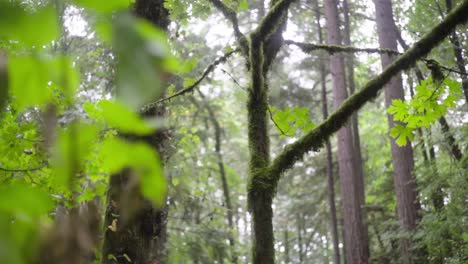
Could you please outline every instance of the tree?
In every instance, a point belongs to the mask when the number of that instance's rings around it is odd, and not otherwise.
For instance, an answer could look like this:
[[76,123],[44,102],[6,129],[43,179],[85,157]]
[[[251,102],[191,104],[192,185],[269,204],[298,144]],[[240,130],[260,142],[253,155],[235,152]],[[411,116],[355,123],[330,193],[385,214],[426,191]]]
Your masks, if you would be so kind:
[[[335,201],[335,184],[333,172],[333,163],[331,143],[328,139],[326,143],[327,167],[327,173],[328,201],[330,209],[330,221],[334,254],[334,264],[340,264],[340,254],[339,243],[338,230],[337,215]],[[319,62],[320,78],[322,89],[321,88],[322,104],[322,108],[323,118],[328,119],[327,93],[326,84],[326,79],[325,64],[323,56]],[[320,18],[321,18],[318,0],[314,2],[315,14],[319,43],[320,44],[324,43],[323,39],[322,28],[320,24]]]
[[[412,173],[414,167],[413,160],[413,154],[411,145],[402,146],[398,146],[392,137],[391,143],[395,190],[397,198],[397,207],[398,217],[401,225],[404,230],[415,230],[418,219],[418,211],[420,207],[418,198],[416,181]],[[392,6],[390,0],[375,0],[376,18],[380,47],[383,49],[397,50],[396,33],[394,27]],[[402,84],[401,76],[398,76],[392,79],[386,87],[385,94],[385,105],[389,107],[394,99],[399,99],[404,100],[404,94]],[[410,243],[408,238],[403,238],[402,247],[402,255],[405,262],[411,261]],[[393,60],[390,54],[381,54],[382,66],[384,68],[391,64]],[[393,120],[393,116],[388,115],[388,119],[389,129],[392,129],[398,123]]]
[[[167,222],[168,208],[166,204],[161,207],[155,207],[150,200],[144,198],[138,187],[139,183],[131,170],[126,169],[116,175],[112,175],[109,184],[108,194],[104,225],[105,231],[102,253],[102,264],[120,263],[124,259],[130,260],[135,263],[165,263],[167,255],[165,246],[167,238]],[[147,20],[160,29],[166,31],[169,24],[169,14],[164,5],[164,0],[137,0],[133,8],[136,15]],[[163,159],[167,159],[167,153],[164,148],[169,136],[167,131],[162,130],[156,132],[152,135],[136,139],[145,141],[154,148],[156,152],[162,153]],[[162,117],[165,111],[164,106],[157,106],[144,112],[142,116],[151,117]],[[129,135],[129,139],[136,135]]]
[[[318,49],[337,55],[337,52],[368,52],[391,53],[395,51],[282,41],[289,11],[297,12],[292,0],[270,1],[271,6],[257,27],[247,36],[243,32],[248,27],[238,21],[236,10],[249,10],[247,1],[210,1],[232,25],[237,44],[224,48],[224,54],[210,64],[203,60],[200,65],[208,65],[198,78],[192,58],[194,46],[180,47],[182,42],[205,40],[197,35],[191,40],[178,23],[173,23],[171,39],[182,38],[169,48],[168,37],[149,23],[129,14],[127,1],[76,1],[64,12],[90,12],[89,20],[100,28],[79,40],[86,43],[96,33],[112,46],[112,52],[107,54],[115,68],[115,83],[117,100],[83,101],[79,99],[84,87],[77,80],[80,59],[66,57],[58,28],[67,33],[67,20],[57,23],[56,7],[43,3],[0,3],[0,45],[7,48],[8,68],[1,68],[2,87],[10,95],[8,99],[0,98],[2,125],[0,132],[0,149],[3,154],[0,166],[0,238],[8,248],[0,253],[1,262],[17,264],[36,262],[37,256],[59,252],[62,258],[58,261],[42,261],[48,263],[63,263],[65,258],[71,263],[81,263],[83,258],[111,262],[161,261],[154,251],[141,250],[153,248],[154,242],[146,233],[159,236],[152,231],[164,226],[153,214],[167,204],[165,179],[154,146],[164,141],[153,131],[158,122],[149,122],[140,113],[149,111],[151,116],[164,103],[199,88],[203,91],[208,87],[200,84],[223,62],[240,52],[243,62],[234,66],[236,70],[245,65],[249,73],[237,83],[236,78],[244,74],[237,70],[234,75],[222,72],[239,87],[237,100],[215,101],[211,105],[224,109],[246,99],[247,130],[238,120],[232,121],[228,112],[215,110],[231,128],[239,128],[236,133],[247,138],[250,156],[248,195],[241,196],[242,178],[231,184],[233,208],[236,200],[247,200],[253,216],[233,214],[233,224],[243,223],[246,230],[241,236],[247,238],[248,224],[253,223],[252,259],[254,263],[275,263],[275,253],[273,218],[273,201],[277,191],[286,185],[317,190],[317,186],[304,186],[303,178],[311,176],[315,168],[304,168],[302,161],[306,152],[319,150],[362,106],[377,95],[384,85],[401,71],[408,69],[445,38],[456,25],[467,20],[468,1],[457,7],[436,27],[358,91],[347,99],[323,122],[294,139],[285,140],[270,151],[271,127],[276,124],[269,124],[269,97],[277,83],[274,64],[283,43],[298,46],[308,53]],[[202,121],[193,125],[181,124],[175,137],[181,140],[172,146],[184,155],[171,163],[174,168],[167,175],[171,195],[168,201],[177,213],[170,216],[171,244],[171,262],[192,261],[198,263],[226,261],[229,244],[227,211],[220,201],[224,195],[218,180],[211,181],[213,175],[218,176],[223,167],[230,182],[236,179],[234,169],[227,165],[240,156],[236,148],[240,141],[229,142],[229,137],[218,143],[229,144],[222,152],[209,130],[209,112],[194,109],[187,99],[175,108],[177,121]],[[98,230],[84,229],[82,225],[93,217],[79,212],[85,210],[79,204],[104,195],[109,175],[120,176],[131,184],[120,189],[113,176],[111,184],[123,198],[113,204],[111,196],[106,225],[107,242],[129,241],[123,235],[114,240],[109,237],[129,227],[132,244],[126,243],[123,251],[104,252],[102,258],[87,255],[96,247],[89,243],[89,234],[99,236]],[[327,261],[329,254],[328,238],[316,234],[325,234],[323,221],[311,222],[325,217],[324,202],[306,209],[294,207],[298,232],[303,260],[316,248],[319,252],[317,256]],[[208,2],[182,0],[164,2],[176,22],[185,23],[197,13],[206,18],[210,13]],[[461,188],[451,188],[451,210],[459,217],[463,198]],[[70,213],[66,225],[50,224],[50,213],[61,208]],[[282,112],[307,120],[307,109],[295,108]],[[168,89],[166,97],[153,101],[164,89],[172,72],[178,75]],[[305,173],[293,181],[282,174],[297,165],[291,172]],[[434,240],[427,236],[423,236],[430,253],[434,251]],[[210,90],[205,99],[210,100],[219,96],[218,90]],[[395,240],[385,238],[381,245],[396,245]],[[292,247],[286,242],[288,255],[292,260],[297,254],[290,254]],[[427,228],[442,221],[428,221],[423,226]],[[189,199],[181,200],[178,192],[185,192]],[[90,81],[89,72],[83,72],[84,82]],[[237,169],[248,167],[241,162],[235,161]],[[142,215],[142,207],[150,214],[147,218]],[[162,10],[162,1],[156,1],[157,6]],[[182,54],[183,63],[174,57]],[[58,131],[55,139],[49,131]],[[109,213],[117,205],[116,215]],[[226,166],[219,166],[219,162],[226,160]],[[248,88],[243,87],[245,82],[251,83]],[[321,242],[310,246],[312,240]],[[47,245],[56,246],[52,252]],[[190,183],[200,184],[193,189]],[[224,155],[222,161],[216,153]],[[316,213],[323,217],[310,217]],[[245,254],[238,259],[247,260]],[[37,255],[36,248],[43,250]]]
[[[368,242],[364,230],[366,229],[363,212],[361,207],[362,203],[363,192],[362,175],[358,175],[360,171],[357,166],[362,166],[357,159],[352,129],[350,125],[345,125],[337,132],[338,146],[339,172],[340,176],[343,210],[345,236],[344,238],[346,263],[367,263],[369,258],[368,253]],[[342,55],[338,54],[330,56],[330,67],[333,81],[334,101],[335,108],[339,108],[347,97],[345,78],[346,78],[344,60]],[[340,32],[337,6],[336,1],[325,1],[325,11],[327,20],[328,42],[331,45],[341,45],[341,37]]]

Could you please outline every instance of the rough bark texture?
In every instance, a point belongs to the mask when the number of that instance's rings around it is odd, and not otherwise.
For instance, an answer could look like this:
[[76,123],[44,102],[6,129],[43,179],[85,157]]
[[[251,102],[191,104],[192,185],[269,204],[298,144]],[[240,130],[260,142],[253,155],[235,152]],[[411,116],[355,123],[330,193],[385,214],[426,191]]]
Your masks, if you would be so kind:
[[[347,124],[338,130],[338,155],[339,171],[341,186],[343,206],[344,224],[346,232],[345,242],[346,246],[345,258],[347,264],[362,263],[368,263],[368,242],[364,230],[363,214],[361,208],[361,200],[363,188],[359,186],[359,170],[356,166],[357,162],[354,150],[354,143],[351,124]],[[339,108],[348,96],[346,89],[345,78],[345,67],[342,55],[337,54],[330,56],[330,66],[333,80],[334,102],[336,108]],[[325,12],[327,21],[328,37],[328,44],[337,45],[341,45],[341,41],[337,4],[335,0],[325,0]]]
[[[359,127],[358,112],[355,112],[351,118],[351,122],[353,137],[354,149],[357,173],[358,177],[357,181],[358,191],[360,195],[360,204],[363,216],[363,228],[364,239],[368,240],[367,216],[365,208],[365,190],[363,164],[360,141]],[[356,88],[355,89],[354,69],[354,53],[348,53],[346,57],[346,68],[347,86],[348,86],[350,95],[354,95]],[[344,30],[344,44],[347,46],[351,46],[351,31],[350,12],[348,2],[348,0],[343,0]],[[369,251],[367,254],[369,255]]]
[[[121,263],[157,264],[166,263],[166,253],[165,244],[167,237],[167,216],[168,210],[167,206],[160,208],[155,208],[150,201],[144,198],[139,191],[139,182],[131,170],[124,170],[119,174],[111,176],[108,193],[108,204],[106,210],[104,227],[105,231],[102,253],[102,264]],[[134,10],[136,15],[146,19],[160,29],[167,30],[169,19],[168,12],[163,5],[165,0],[136,0]],[[167,132],[160,130],[153,135],[143,138],[131,136],[132,140],[142,140],[154,147],[155,151],[161,152],[164,161],[164,144],[168,138]],[[158,106],[143,114],[147,116],[153,116],[160,117],[164,115],[164,106]]]
[[[401,227],[406,230],[414,230],[417,225],[419,205],[415,179],[412,173],[414,165],[412,148],[411,144],[401,147],[396,144],[395,139],[391,138],[391,147],[395,190],[397,199],[397,209],[398,217]],[[397,50],[396,33],[394,25],[393,16],[392,5],[390,0],[374,0],[376,11],[376,20],[380,47]],[[385,104],[388,108],[394,99],[400,99],[404,100],[404,93],[402,83],[401,75],[397,75],[385,86]],[[402,239],[402,253],[403,261],[407,262],[411,262],[410,239]],[[391,64],[394,59],[389,55],[385,54],[381,54],[382,67],[384,68]],[[393,119],[393,115],[388,115],[389,130],[397,123]]]
[[[326,151],[327,163],[326,167],[327,175],[327,182],[328,200],[330,211],[330,223],[333,246],[334,254],[334,264],[340,264],[340,252],[339,245],[338,228],[336,212],[335,197],[335,184],[333,172],[333,162],[331,144],[329,140],[327,140],[325,146],[326,144]],[[319,62],[320,79],[321,83],[322,111],[324,120],[328,119],[328,103],[326,87],[326,76],[325,63],[322,55]],[[320,11],[318,3],[318,0],[314,1],[315,7],[315,15],[319,40],[319,44],[323,44],[323,39],[322,28],[320,22]]]

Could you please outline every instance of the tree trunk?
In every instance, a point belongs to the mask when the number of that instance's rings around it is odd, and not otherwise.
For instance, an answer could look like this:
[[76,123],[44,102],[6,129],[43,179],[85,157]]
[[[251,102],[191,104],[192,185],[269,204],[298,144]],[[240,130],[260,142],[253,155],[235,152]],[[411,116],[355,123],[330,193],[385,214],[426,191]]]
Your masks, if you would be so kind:
[[209,118],[215,130],[215,150],[217,158],[217,163],[220,174],[224,198],[224,202],[226,206],[226,216],[228,223],[229,228],[228,237],[229,242],[231,249],[231,263],[237,263],[237,254],[235,248],[235,241],[233,233],[235,229],[233,217],[233,208],[230,195],[229,187],[226,174],[223,158],[221,151],[221,127],[212,108],[206,100],[202,92],[198,90],[198,92],[202,98],[209,115]]
[[[266,80],[269,69],[277,54],[282,45],[283,40],[282,33],[286,26],[288,10],[286,7],[280,11],[277,17],[277,25],[274,31],[266,36],[259,36],[260,32],[256,31],[251,35],[249,55],[251,87],[248,91],[248,100],[247,104],[248,118],[248,139],[250,156],[250,160],[248,192],[248,200],[249,210],[252,214],[253,232],[253,237],[252,254],[253,264],[275,264],[274,236],[272,219],[273,215],[272,203],[276,190],[277,180],[279,176],[272,173],[268,168],[270,162],[267,110],[268,112],[268,85]],[[271,0],[270,6],[274,5],[280,0]]]
[[[330,223],[333,246],[334,254],[334,263],[339,264],[340,262],[339,241],[338,234],[335,198],[333,167],[332,152],[330,140],[326,140],[326,151],[327,163],[326,167],[327,175],[327,179],[328,201],[330,209]],[[324,57],[320,57],[319,62],[320,79],[321,83],[322,111],[324,120],[328,119],[328,107],[326,85],[326,73],[324,61]],[[320,24],[320,11],[318,3],[318,0],[314,1],[315,7],[314,6],[319,41],[319,45],[324,43],[323,39],[322,28]]]
[[[466,105],[468,105],[468,85],[467,72],[465,66],[465,61],[462,54],[462,49],[460,41],[458,36],[455,29],[449,37],[450,42],[452,43],[454,55],[455,57],[457,66],[460,72],[460,76],[462,80],[462,84],[464,95],[465,95]],[[452,9],[452,0],[445,0],[446,4],[447,13],[449,13]]]
[[[345,234],[345,242],[346,246],[345,257],[347,264],[362,263],[368,263],[368,242],[364,230],[365,229],[361,207],[361,199],[363,190],[359,185],[359,171],[356,167],[357,162],[354,150],[354,141],[351,126],[348,124],[338,130],[338,158],[342,197]],[[335,97],[334,103],[337,109],[347,97],[347,93],[345,83],[345,65],[341,54],[335,54],[330,57],[330,65],[333,82],[333,88]],[[341,45],[337,4],[335,0],[325,0],[325,12],[327,21],[328,37],[328,44],[333,45]]]
[[[351,123],[353,135],[354,149],[358,179],[357,180],[358,188],[358,192],[360,195],[360,204],[363,216],[363,233],[366,241],[368,241],[367,215],[365,208],[365,193],[364,180],[363,163],[361,150],[359,129],[358,112],[355,112],[351,119]],[[346,61],[347,83],[349,90],[350,96],[355,93],[354,64],[354,53],[348,53],[346,57]],[[349,15],[350,15],[348,0],[343,0],[344,26],[344,44],[348,46],[352,46],[351,39],[351,24]],[[369,255],[369,252],[366,254]]]
[[[392,159],[394,170],[394,182],[397,201],[397,211],[400,224],[404,230],[415,230],[418,218],[419,202],[417,198],[417,192],[416,183],[412,171],[414,166],[413,159],[413,152],[410,142],[406,146],[400,147],[396,144],[395,139],[391,138],[391,143]],[[384,48],[393,50],[397,50],[396,35],[393,18],[392,4],[390,0],[374,0],[376,11],[376,19],[380,48]],[[385,104],[388,108],[394,99],[404,99],[401,75],[397,75],[385,86]],[[410,246],[410,239],[402,239],[402,256],[404,262],[411,262]],[[382,68],[386,68],[393,60],[392,56],[387,54],[381,54]],[[393,127],[395,123],[392,116],[388,115],[389,130]]]
[[[167,216],[168,210],[167,206],[160,208],[155,208],[150,201],[142,197],[138,187],[138,183],[131,170],[125,170],[119,174],[111,176],[108,193],[108,204],[106,210],[104,226],[105,230],[102,254],[102,264],[121,263],[157,264],[166,263],[166,250],[165,245],[167,237]],[[163,30],[167,30],[169,22],[169,13],[164,7],[164,0],[137,0],[134,5],[134,11],[136,15],[146,19],[153,24]],[[155,151],[159,151],[163,160],[165,155],[163,148],[168,137],[167,132],[160,130],[150,137],[138,139],[143,140],[154,147]],[[160,117],[164,115],[164,107],[159,106],[144,114],[146,116]]]

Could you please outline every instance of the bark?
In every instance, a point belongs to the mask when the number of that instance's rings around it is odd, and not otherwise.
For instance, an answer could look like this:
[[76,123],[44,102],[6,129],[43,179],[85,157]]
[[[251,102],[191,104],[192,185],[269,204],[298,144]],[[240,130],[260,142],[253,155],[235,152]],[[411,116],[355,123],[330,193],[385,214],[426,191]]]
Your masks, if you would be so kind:
[[[457,66],[461,74],[460,76],[462,80],[462,84],[463,90],[465,97],[466,103],[468,106],[468,85],[467,72],[465,66],[466,64],[462,54],[462,47],[458,36],[456,31],[453,31],[451,35],[449,37],[450,42],[452,43],[454,55],[455,57]],[[447,14],[448,12],[449,14],[452,9],[452,0],[445,0],[446,4]]]
[[[102,264],[121,263],[137,263],[145,264],[166,263],[166,250],[165,245],[167,238],[167,219],[168,209],[166,205],[161,208],[154,207],[151,202],[143,197],[139,190],[137,178],[131,170],[125,170],[118,174],[111,176],[108,193],[108,204],[106,209],[104,226],[105,230],[102,254]],[[165,0],[137,0],[133,8],[136,15],[146,19],[160,29],[167,30],[169,22],[169,14],[163,5]],[[134,140],[141,140],[154,147],[155,151],[159,151],[163,160],[165,155],[164,146],[168,138],[168,132],[161,130],[150,136],[143,138],[128,136]],[[145,116],[159,117],[164,116],[164,106],[157,106],[144,113]]]
[[[368,242],[364,230],[365,229],[361,207],[361,198],[363,194],[359,192],[364,190],[359,185],[359,171],[356,158],[354,151],[354,143],[351,125],[347,124],[338,130],[338,154],[339,172],[342,192],[343,210],[345,233],[345,240],[346,248],[345,255],[346,263],[350,264],[359,263],[368,263]],[[345,67],[343,58],[341,54],[330,55],[330,65],[333,82],[333,89],[335,97],[334,102],[336,109],[344,102],[348,95],[346,90],[345,77]],[[335,45],[341,45],[341,40],[337,4],[335,0],[325,0],[325,12],[327,21],[328,39],[328,44]]]
[[250,160],[248,192],[248,200],[249,210],[252,214],[253,230],[253,237],[252,256],[254,264],[271,264],[275,263],[274,239],[272,218],[273,216],[272,203],[276,190],[277,181],[266,168],[270,165],[269,141],[267,124],[268,120],[267,115],[268,104],[267,100],[268,88],[266,80],[270,66],[282,45],[282,33],[285,26],[289,6],[294,0],[274,0],[268,13],[262,20],[258,28],[251,34],[249,50],[249,64],[251,76],[251,87],[249,91],[247,106],[248,114],[248,139],[250,154]]
[[[361,151],[359,128],[358,113],[359,112],[355,112],[351,118],[351,123],[353,135],[354,151],[356,159],[355,158],[358,178],[357,180],[358,192],[360,195],[360,204],[363,215],[363,226],[364,228],[363,233],[365,238],[363,239],[368,240],[367,217],[365,209],[365,193],[364,182],[363,163]],[[349,87],[349,91],[350,95],[354,95],[356,88],[355,89],[354,68],[354,53],[350,53],[346,55],[346,60],[347,86]],[[351,32],[350,11],[349,9],[348,0],[343,0],[344,26],[344,44],[347,46],[351,46]],[[369,251],[367,254],[369,255]]]
[[[418,217],[419,203],[415,179],[412,173],[414,166],[412,146],[409,142],[406,146],[400,147],[396,144],[395,139],[391,138],[391,147],[395,190],[397,199],[397,210],[400,226],[405,230],[415,230],[417,225]],[[380,48],[385,48],[397,50],[396,35],[393,18],[392,4],[390,0],[374,0],[376,11],[376,19]],[[385,86],[385,104],[388,108],[394,99],[400,99],[404,100],[404,96],[401,75],[397,75]],[[409,238],[403,238],[401,242],[402,254],[403,261],[408,263],[412,261],[410,250],[411,246]],[[381,54],[382,67],[385,68],[393,62],[394,58],[387,54]],[[387,115],[388,118],[389,130],[397,123],[393,119],[393,115]]]
[[[334,181],[333,168],[333,162],[331,144],[329,140],[327,140],[325,146],[326,144],[326,153],[327,163],[326,167],[327,175],[327,179],[328,201],[330,209],[330,223],[333,246],[334,254],[334,264],[340,264],[340,255],[337,218],[336,213]],[[324,120],[328,119],[328,106],[326,86],[326,73],[324,61],[324,57],[320,57],[319,62],[319,66],[321,85],[322,109]],[[319,40],[319,44],[323,44],[323,38],[322,29],[320,23],[320,11],[318,1],[314,1],[315,7],[315,15]]]
[[444,116],[443,116],[439,118],[439,123],[441,126],[442,132],[443,132],[447,142],[450,147],[450,151],[452,155],[457,161],[461,161],[462,157],[462,154],[460,149],[453,136],[450,131],[450,127],[446,120]]

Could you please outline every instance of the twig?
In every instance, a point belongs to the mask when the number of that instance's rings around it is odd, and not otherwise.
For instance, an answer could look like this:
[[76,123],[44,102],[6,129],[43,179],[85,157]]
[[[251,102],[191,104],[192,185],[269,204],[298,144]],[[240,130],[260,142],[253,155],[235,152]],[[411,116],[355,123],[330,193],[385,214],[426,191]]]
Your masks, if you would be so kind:
[[268,106],[267,110],[268,108],[269,115],[271,120],[281,133],[282,135],[287,136],[285,132],[281,129],[274,119],[270,108]]
[[239,82],[228,72],[225,70],[221,68],[220,69],[221,71],[230,77],[235,84],[241,89],[245,91],[248,90],[245,87],[241,86]]
[[244,34],[240,31],[237,17],[236,12],[227,6],[222,2],[219,0],[207,0],[210,2],[223,14],[225,18],[229,20],[232,23],[235,37],[241,48],[244,55],[245,56],[249,55],[248,54],[248,44],[247,39]]
[[450,72],[458,74],[462,76],[468,76],[468,74],[448,67],[442,66],[444,65],[439,65],[440,68]]
[[40,170],[44,168],[44,166],[42,166],[38,167],[29,168],[13,169],[0,167],[0,171],[11,172],[28,172]]
[[196,82],[191,85],[172,95],[161,99],[155,102],[149,104],[143,107],[142,107],[141,111],[142,113],[147,112],[153,108],[157,105],[174,98],[192,91],[206,78],[208,74],[212,72],[215,68],[218,65],[225,62],[226,60],[234,54],[240,51],[239,49],[235,49],[225,54],[221,57],[218,58],[204,70],[203,74],[198,78]]

